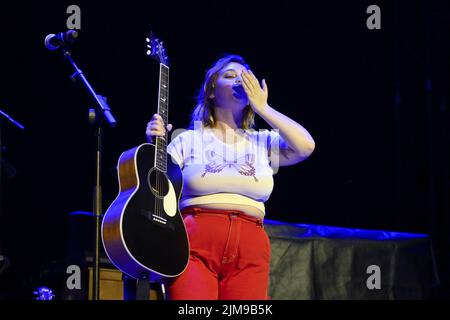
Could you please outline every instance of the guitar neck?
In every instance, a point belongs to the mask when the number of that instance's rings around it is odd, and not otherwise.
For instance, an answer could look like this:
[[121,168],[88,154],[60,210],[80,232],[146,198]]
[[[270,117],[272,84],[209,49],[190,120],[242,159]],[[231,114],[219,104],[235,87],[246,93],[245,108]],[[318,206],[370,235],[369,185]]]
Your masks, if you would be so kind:
[[[168,122],[169,89],[169,67],[161,62],[160,64],[159,82],[158,105],[158,109],[157,113],[161,116],[166,126]],[[167,172],[167,151],[166,151],[168,139],[168,135],[167,130],[165,136],[156,138],[156,149],[155,166],[159,171]]]

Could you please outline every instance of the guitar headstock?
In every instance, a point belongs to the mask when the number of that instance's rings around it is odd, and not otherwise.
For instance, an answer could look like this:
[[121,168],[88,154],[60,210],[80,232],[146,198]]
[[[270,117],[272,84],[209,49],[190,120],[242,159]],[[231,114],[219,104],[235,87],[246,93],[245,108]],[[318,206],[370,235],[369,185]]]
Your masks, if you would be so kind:
[[166,53],[166,51],[163,45],[163,42],[156,38],[152,31],[150,31],[148,37],[146,38],[147,46],[147,55],[159,62],[164,64],[168,66],[169,64],[168,57]]

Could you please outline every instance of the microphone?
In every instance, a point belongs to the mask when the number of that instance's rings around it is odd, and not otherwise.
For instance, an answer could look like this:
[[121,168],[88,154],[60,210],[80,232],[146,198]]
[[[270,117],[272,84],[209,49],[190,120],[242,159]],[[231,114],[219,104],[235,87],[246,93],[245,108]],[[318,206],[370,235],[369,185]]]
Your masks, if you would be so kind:
[[78,32],[74,30],[69,30],[63,33],[53,34],[48,34],[46,37],[44,42],[47,49],[52,50],[56,50],[60,48],[61,47],[72,44],[76,40],[78,36]]

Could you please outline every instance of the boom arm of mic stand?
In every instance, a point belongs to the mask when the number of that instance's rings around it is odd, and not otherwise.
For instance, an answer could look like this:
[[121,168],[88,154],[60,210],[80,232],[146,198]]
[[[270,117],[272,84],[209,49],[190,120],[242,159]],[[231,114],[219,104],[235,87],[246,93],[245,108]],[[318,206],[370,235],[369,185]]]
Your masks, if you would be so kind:
[[96,94],[94,90],[90,84],[87,80],[82,71],[78,67],[74,61],[70,53],[67,49],[63,49],[64,57],[71,63],[75,70],[71,77],[73,79],[77,79],[77,78],[81,79],[86,88],[92,96],[96,102],[98,108],[104,116],[107,121],[111,127],[115,127],[118,124],[111,112],[111,110],[105,99],[99,95]]

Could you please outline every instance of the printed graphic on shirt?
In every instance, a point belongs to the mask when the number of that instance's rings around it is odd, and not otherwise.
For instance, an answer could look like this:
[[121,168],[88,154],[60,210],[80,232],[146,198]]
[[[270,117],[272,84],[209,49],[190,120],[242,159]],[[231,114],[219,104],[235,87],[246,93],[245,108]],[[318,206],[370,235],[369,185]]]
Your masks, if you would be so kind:
[[213,150],[207,150],[205,154],[208,162],[205,166],[205,172],[201,175],[202,179],[208,173],[212,173],[210,174],[221,172],[225,167],[233,168],[237,170],[239,174],[246,176],[252,176],[256,182],[260,181],[255,177],[256,171],[253,165],[255,161],[255,155],[251,153],[248,153],[243,156],[231,161],[227,160],[224,156],[217,153]]

